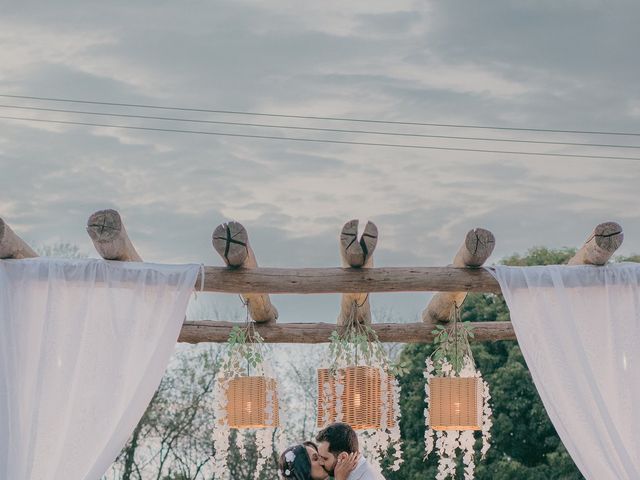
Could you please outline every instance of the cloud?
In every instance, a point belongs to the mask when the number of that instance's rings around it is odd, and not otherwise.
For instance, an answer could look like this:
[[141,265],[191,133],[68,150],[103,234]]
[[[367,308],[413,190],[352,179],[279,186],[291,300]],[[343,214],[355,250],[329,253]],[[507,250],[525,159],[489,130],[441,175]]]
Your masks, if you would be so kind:
[[[325,2],[320,5],[283,0],[274,2],[193,2],[188,5],[119,2],[10,5],[0,21],[0,93],[320,116],[463,124],[534,126],[546,128],[640,131],[638,63],[633,61],[640,34],[632,23],[639,12],[635,4],[525,2],[480,4],[453,2]],[[478,226],[493,230],[498,241],[493,259],[537,245],[577,246],[599,221],[620,220],[627,234],[621,253],[638,252],[638,162],[530,157],[511,155],[293,142],[6,121],[0,121],[0,215],[33,244],[70,241],[86,252],[94,252],[83,225],[94,210],[117,207],[143,257],[151,261],[220,263],[209,242],[215,225],[232,217],[247,226],[260,264],[276,266],[325,266],[338,264],[337,238],[342,224],[351,218],[372,219],[380,229],[377,265],[442,265],[449,262],[469,229]],[[547,145],[286,130],[283,125],[424,134],[631,144],[634,138],[497,131],[228,115],[74,104],[72,109],[272,124],[279,128],[224,126],[40,112],[20,112],[0,107],[0,115],[265,135],[435,146],[566,153],[581,152],[638,156],[633,149],[610,150]],[[283,321],[302,320],[300,312],[312,307],[307,319],[334,319],[338,296],[277,297]],[[406,319],[420,312],[427,295],[376,295],[373,303],[397,310]],[[1,104],[45,105],[41,102],[2,99]],[[237,308],[233,295],[220,300]]]

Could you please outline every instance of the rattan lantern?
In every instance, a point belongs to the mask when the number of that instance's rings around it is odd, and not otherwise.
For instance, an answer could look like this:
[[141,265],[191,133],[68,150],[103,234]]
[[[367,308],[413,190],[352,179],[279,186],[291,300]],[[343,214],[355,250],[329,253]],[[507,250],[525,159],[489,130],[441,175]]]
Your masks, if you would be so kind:
[[[383,381],[380,368],[368,366],[351,366],[338,369],[336,375],[332,375],[330,369],[318,369],[318,407],[317,424],[318,428],[323,428],[328,423],[337,421],[338,405],[340,402],[341,420],[357,430],[376,429],[382,428],[382,411],[383,395],[387,397],[387,404],[386,423],[388,428],[395,427],[395,418],[392,383],[394,378],[389,374]],[[328,403],[323,402],[324,397],[328,399]]]
[[279,416],[278,399],[276,391],[277,383],[275,379],[262,376],[241,376],[233,378],[229,381],[227,392],[227,419],[229,427],[237,429],[254,428],[279,428]]
[[482,392],[483,385],[477,377],[433,377],[430,381],[429,413],[430,427],[434,430],[482,430],[482,415],[483,411]]

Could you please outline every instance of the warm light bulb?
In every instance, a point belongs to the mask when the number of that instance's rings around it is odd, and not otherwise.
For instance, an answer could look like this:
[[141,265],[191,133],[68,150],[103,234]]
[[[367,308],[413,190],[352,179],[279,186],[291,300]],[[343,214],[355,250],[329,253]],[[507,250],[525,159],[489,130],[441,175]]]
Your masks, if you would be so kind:
[[356,407],[360,407],[361,401],[360,394],[356,393],[354,395],[354,406]]
[[461,403],[459,402],[455,402],[453,403],[454,409],[454,413],[458,415],[459,415],[461,410]]
[[246,409],[245,407],[246,412],[251,413],[252,407],[252,402],[247,402],[246,405]]

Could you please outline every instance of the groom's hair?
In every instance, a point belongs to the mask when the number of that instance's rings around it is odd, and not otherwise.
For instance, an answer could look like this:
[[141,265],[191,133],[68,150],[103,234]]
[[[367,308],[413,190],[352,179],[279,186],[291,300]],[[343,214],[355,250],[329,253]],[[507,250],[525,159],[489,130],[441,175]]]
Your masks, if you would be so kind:
[[318,433],[315,440],[318,442],[326,441],[329,445],[329,452],[335,455],[343,452],[352,453],[358,452],[359,450],[358,438],[354,430],[348,424],[336,422],[329,425]]

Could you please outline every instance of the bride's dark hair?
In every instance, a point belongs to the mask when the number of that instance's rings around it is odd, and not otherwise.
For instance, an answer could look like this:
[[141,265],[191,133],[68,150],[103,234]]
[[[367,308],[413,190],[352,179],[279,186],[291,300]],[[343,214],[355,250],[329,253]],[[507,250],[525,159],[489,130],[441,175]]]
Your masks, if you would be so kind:
[[279,471],[282,477],[287,480],[311,480],[311,462],[306,447],[307,445],[317,449],[317,447],[311,442],[303,442],[305,443],[292,446],[288,448],[280,455],[279,462]]

